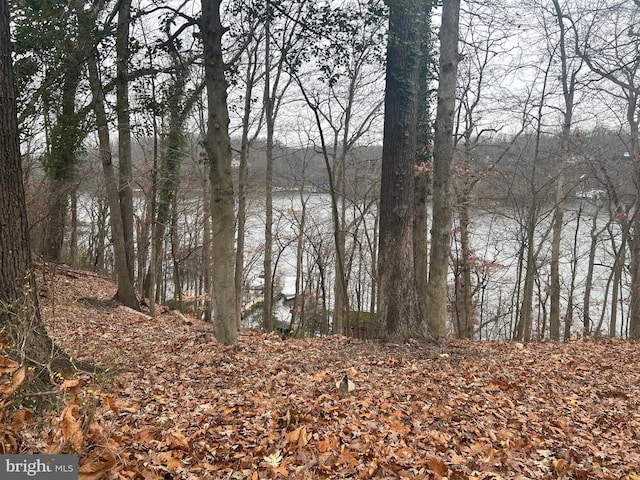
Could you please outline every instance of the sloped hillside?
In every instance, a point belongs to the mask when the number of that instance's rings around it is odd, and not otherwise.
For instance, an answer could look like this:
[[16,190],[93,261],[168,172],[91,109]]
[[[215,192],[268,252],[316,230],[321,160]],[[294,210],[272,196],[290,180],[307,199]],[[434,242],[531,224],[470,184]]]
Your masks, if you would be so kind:
[[[89,273],[62,268],[39,273],[43,310],[50,332],[65,349],[81,359],[96,362],[107,368],[107,374],[65,380],[60,393],[60,409],[39,420],[28,420],[25,411],[5,409],[4,439],[16,439],[15,448],[22,452],[79,452],[83,479],[312,479],[316,478],[491,479],[559,478],[600,479],[640,479],[640,346],[624,341],[518,344],[451,342],[437,347],[418,344],[399,345],[357,341],[342,337],[280,340],[277,336],[248,331],[241,334],[239,348],[221,347],[212,336],[210,325],[167,311],[154,320],[123,308],[110,300],[116,289],[109,281]],[[337,388],[344,375],[356,388],[350,393]],[[1,371],[10,380],[10,366]]]

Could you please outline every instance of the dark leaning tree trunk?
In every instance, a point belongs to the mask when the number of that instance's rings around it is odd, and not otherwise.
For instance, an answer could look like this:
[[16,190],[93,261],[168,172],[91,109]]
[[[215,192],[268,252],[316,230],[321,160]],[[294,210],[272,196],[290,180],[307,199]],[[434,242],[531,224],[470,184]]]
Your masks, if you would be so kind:
[[15,90],[10,47],[9,20],[9,9],[7,0],[0,0],[0,330],[4,330],[11,339],[11,352],[20,362],[40,367],[42,376],[47,377],[49,367],[55,370],[71,368],[69,357],[57,347],[47,333],[40,315],[31,255],[19,145]]
[[416,292],[413,243],[414,201],[414,173],[417,139],[417,116],[422,34],[426,21],[422,0],[388,0],[389,12],[389,38],[387,52],[387,67],[385,101],[385,115],[381,180],[378,273],[379,284],[378,303],[378,323],[380,336],[385,339],[403,341],[411,337],[429,337],[421,315]]

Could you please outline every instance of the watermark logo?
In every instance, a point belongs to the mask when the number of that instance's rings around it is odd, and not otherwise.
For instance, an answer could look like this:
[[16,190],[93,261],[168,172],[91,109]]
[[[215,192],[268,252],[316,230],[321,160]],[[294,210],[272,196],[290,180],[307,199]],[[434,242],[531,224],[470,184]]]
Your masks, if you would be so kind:
[[0,455],[0,479],[5,480],[37,479],[56,480],[77,480],[78,476],[78,455]]

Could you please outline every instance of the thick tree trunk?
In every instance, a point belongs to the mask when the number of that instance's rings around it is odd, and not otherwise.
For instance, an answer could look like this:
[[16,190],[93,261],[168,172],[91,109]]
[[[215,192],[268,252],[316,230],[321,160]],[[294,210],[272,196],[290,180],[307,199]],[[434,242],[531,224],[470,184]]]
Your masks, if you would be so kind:
[[421,10],[422,2],[409,0],[390,2],[385,101],[385,115],[381,181],[378,268],[378,317],[379,335],[383,338],[403,341],[411,337],[429,337],[418,304],[416,291],[413,247],[414,197],[414,173],[417,139],[417,118],[420,63],[419,51],[425,19]]
[[47,333],[40,314],[35,278],[32,264],[22,172],[12,60],[10,48],[9,17],[9,9],[7,0],[0,0],[0,233],[0,317],[0,327],[11,339],[11,353],[22,362],[39,367],[39,372],[46,376],[49,367],[58,368],[70,366],[69,358],[57,347]]
[[271,38],[270,29],[271,19],[270,2],[267,0],[266,5],[267,11],[265,23],[265,74],[263,99],[266,123],[266,143],[265,198],[265,232],[263,274],[264,272],[263,321],[263,327],[266,332],[272,331],[274,327],[273,322],[273,280],[274,276],[272,259],[273,241],[273,167],[274,117],[274,100],[271,93],[271,73],[270,50]]
[[[173,223],[173,219],[176,214],[173,207],[175,203],[178,189],[180,185],[180,170],[183,153],[183,123],[179,109],[179,101],[172,98],[169,102],[170,111],[169,118],[169,131],[163,140],[163,144],[158,183],[158,198],[155,216],[155,233],[152,239],[155,256],[150,260],[155,263],[154,268],[156,272],[155,285],[159,284],[163,275],[162,260],[164,253],[163,247],[167,230]],[[145,280],[147,294],[150,283],[151,266]],[[183,88],[184,84],[179,82],[178,87]]]
[[211,184],[212,238],[212,247],[211,251],[213,264],[212,275],[214,329],[216,338],[224,344],[237,344],[237,335],[238,331],[235,319],[234,256],[234,233],[235,229],[234,206],[234,195],[231,168],[231,148],[229,134],[229,117],[227,103],[227,81],[225,77],[225,67],[222,51],[222,36],[225,31],[221,25],[220,12],[221,0],[202,0],[202,17],[200,26],[204,47],[205,80],[207,92],[208,120],[205,146],[209,164]]
[[[211,271],[212,267],[211,248],[211,229],[210,184],[209,176],[205,176],[202,181],[204,198],[203,201],[203,207],[205,211],[203,226],[202,268],[203,288],[205,295],[205,299],[203,303],[203,309],[204,313],[203,318],[206,322],[212,323],[212,296]],[[241,328],[239,322],[236,322],[237,328]]]
[[442,24],[440,32],[440,47],[438,95],[434,140],[433,205],[429,275],[427,290],[428,307],[425,313],[425,318],[432,336],[438,340],[446,334],[447,314],[447,280],[451,233],[451,217],[452,213],[450,181],[450,168],[454,153],[453,136],[455,105],[455,95],[458,60],[458,45],[460,0],[450,0],[443,3]]
[[[184,58],[180,58],[174,45],[169,43],[168,47],[172,60],[172,66],[174,73],[167,95],[168,120],[168,132],[163,137],[160,164],[155,185],[157,189],[156,203],[153,212],[155,233],[152,238],[154,254],[151,259],[150,265],[144,280],[144,290],[148,297],[151,284],[151,262],[156,273],[154,281],[156,286],[160,284],[163,276],[162,259],[165,253],[163,247],[165,240],[167,228],[176,213],[174,207],[177,194],[180,187],[180,173],[184,152],[185,143],[184,126],[187,116],[192,109],[196,99],[201,95],[202,86],[198,86],[189,96],[185,95],[187,81],[189,73],[188,63]],[[153,126],[156,131],[158,126]]]

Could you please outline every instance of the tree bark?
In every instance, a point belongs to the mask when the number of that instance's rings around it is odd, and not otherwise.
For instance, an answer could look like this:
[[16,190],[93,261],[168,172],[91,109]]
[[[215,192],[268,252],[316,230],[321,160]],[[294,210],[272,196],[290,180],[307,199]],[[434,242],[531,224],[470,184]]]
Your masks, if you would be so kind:
[[57,347],[47,333],[40,314],[36,285],[31,256],[19,142],[15,86],[10,46],[9,9],[7,0],[0,0],[0,233],[0,328],[9,336],[11,352],[20,362],[36,366],[45,378],[49,369],[71,366],[68,356]]
[[553,0],[560,36],[559,40],[561,67],[561,79],[563,94],[564,106],[561,142],[561,153],[559,171],[556,181],[556,203],[553,220],[553,227],[550,280],[551,299],[550,318],[550,336],[552,340],[559,340],[560,336],[560,274],[559,270],[561,234],[563,223],[565,204],[565,169],[569,159],[570,151],[570,138],[573,113],[576,78],[577,70],[569,71],[569,60],[566,47],[564,17],[558,0]]
[[[455,281],[454,303],[453,307],[455,319],[456,331],[458,338],[473,339],[476,310],[473,299],[474,293],[472,278],[473,259],[469,227],[471,222],[470,218],[469,205],[471,201],[471,194],[474,183],[466,175],[462,180],[461,189],[457,194],[459,225],[459,233],[460,253],[455,266]],[[470,167],[471,154],[469,137],[466,137],[463,170],[468,171]]]
[[129,80],[128,63],[130,55],[129,36],[131,17],[131,0],[119,0],[116,41],[117,69],[116,76],[116,109],[118,121],[118,160],[120,205],[127,266],[131,284],[134,284],[134,262],[135,258],[134,239],[133,188],[130,115],[129,106]]
[[264,276],[263,313],[263,325],[265,332],[273,331],[273,281],[274,275],[272,261],[273,239],[273,158],[274,112],[274,102],[271,92],[270,25],[271,21],[270,2],[267,0],[266,5],[267,10],[265,24],[265,79],[263,99],[266,123],[266,152],[265,187],[265,234],[263,270]]
[[[127,262],[125,240],[118,191],[118,183],[112,158],[108,120],[106,115],[104,95],[99,75],[96,53],[92,52],[88,55],[87,62],[89,73],[89,78],[93,99],[93,103],[98,133],[100,154],[106,186],[108,200],[110,211],[111,230],[113,241],[115,263],[118,287],[115,298],[128,307],[139,310],[140,306],[136,297]],[[84,15],[87,29],[92,23],[89,15]]]
[[389,37],[387,49],[387,69],[385,99],[385,114],[381,181],[378,268],[378,320],[379,335],[385,339],[403,341],[411,337],[429,337],[419,308],[416,291],[413,241],[414,203],[414,172],[416,156],[419,78],[421,62],[419,54],[423,28],[426,21],[421,10],[422,2],[413,0],[389,1]]
[[438,339],[446,335],[447,309],[447,279],[450,248],[452,205],[451,207],[450,168],[454,153],[453,136],[455,105],[455,93],[457,76],[460,0],[450,0],[443,3],[442,24],[440,32],[440,47],[438,97],[436,116],[434,141],[433,204],[429,277],[426,294],[428,307],[424,315],[430,331],[434,338]]
[[[632,234],[630,235],[629,243],[631,266],[630,304],[629,313],[629,337],[634,340],[640,339],[640,216],[636,213],[633,220]],[[630,155],[634,162],[634,174],[636,190],[636,209],[639,209],[640,195],[640,146],[639,123],[637,113],[640,96],[640,86],[634,89],[629,89],[627,97],[628,98],[627,119],[630,126]]]
[[76,268],[78,264],[78,194],[77,185],[71,193],[71,225],[70,223],[71,231],[69,241],[69,263],[72,267]]
[[428,22],[422,44],[424,58],[421,67],[418,111],[417,166],[415,180],[415,187],[414,200],[415,204],[414,223],[414,258],[416,281],[416,287],[419,305],[423,316],[429,307],[426,294],[428,281],[428,261],[429,257],[428,230],[429,221],[428,202],[431,195],[431,175],[430,170],[433,165],[433,119],[432,104],[434,96],[432,83],[435,77],[432,59],[434,53],[433,36],[430,17],[434,2],[428,0],[427,15],[429,15]]
[[232,345],[237,344],[237,335],[238,331],[235,319],[234,254],[234,232],[235,228],[234,207],[234,194],[231,170],[231,148],[229,134],[229,116],[227,104],[227,84],[222,49],[222,37],[225,31],[221,25],[220,12],[221,0],[202,0],[202,17],[200,25],[204,48],[205,81],[207,92],[208,117],[207,122],[207,133],[205,145],[211,182],[212,262],[213,315],[215,336],[222,343]]
[[[240,162],[238,176],[238,188],[237,227],[237,242],[235,262],[235,276],[234,281],[236,296],[236,305],[235,309],[236,325],[240,328],[242,317],[242,305],[244,282],[244,266],[245,230],[247,211],[247,196],[249,169],[248,163],[250,143],[249,132],[252,94],[256,73],[256,62],[250,61],[247,70],[245,80],[245,92],[240,155]],[[253,55],[250,60],[254,60]]]

